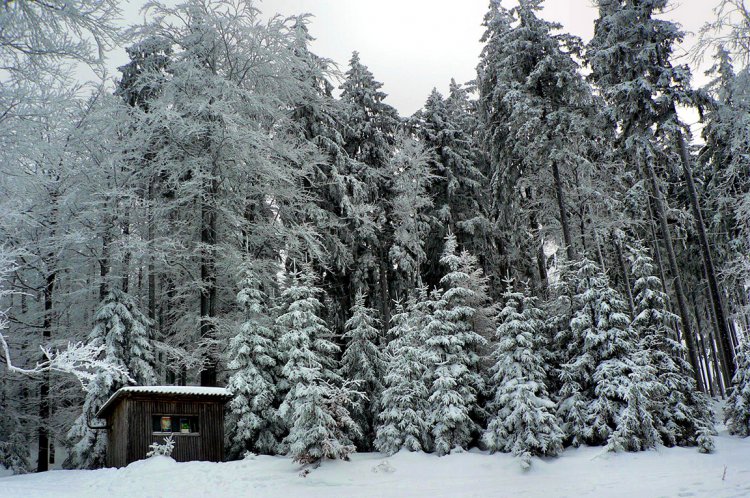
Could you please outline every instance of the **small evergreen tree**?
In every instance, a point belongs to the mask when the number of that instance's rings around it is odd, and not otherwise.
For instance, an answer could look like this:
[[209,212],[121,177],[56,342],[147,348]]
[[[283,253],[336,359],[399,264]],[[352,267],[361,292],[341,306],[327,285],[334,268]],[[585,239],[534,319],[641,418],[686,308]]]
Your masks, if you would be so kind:
[[379,411],[378,407],[385,367],[381,352],[377,344],[379,335],[378,322],[375,311],[365,305],[365,294],[361,291],[356,294],[355,302],[351,310],[351,318],[346,322],[344,338],[349,341],[342,357],[341,376],[354,384],[365,396],[355,403],[352,414],[360,429],[362,436],[358,441],[358,449],[367,450],[371,448],[374,430],[375,419]]
[[291,284],[283,291],[281,312],[275,323],[280,334],[280,345],[286,360],[282,373],[289,385],[289,389],[278,412],[290,431],[283,442],[294,461],[301,463],[319,463],[323,458],[346,459],[355,449],[348,435],[359,436],[359,429],[349,413],[352,393],[342,382],[338,374],[334,357],[340,348],[331,342],[331,334],[326,324],[319,315],[322,306],[317,297],[321,292],[317,285],[311,268],[307,267],[302,274],[295,272],[290,275]]
[[[406,309],[399,303],[393,316],[389,335],[393,338],[388,347],[386,372],[384,379],[385,388],[381,400],[381,409],[375,443],[375,448],[379,451],[391,455],[404,448],[410,451],[422,451],[427,449],[429,443],[424,441],[428,430],[426,419],[428,392],[425,377],[427,371],[425,353],[419,327],[423,319],[417,306],[417,294],[411,294]],[[422,288],[418,293],[426,299],[426,289]]]
[[[648,379],[643,379],[641,371],[651,373],[649,368],[643,367],[630,374],[626,397],[626,405],[619,417],[616,428],[607,441],[607,447],[612,451],[622,450],[631,451],[640,451],[656,447],[661,441],[661,437],[656,427],[657,422],[652,414],[654,394],[653,388],[655,384],[660,387],[657,383],[652,380],[653,375],[649,375]],[[659,389],[659,394],[663,394],[663,390]],[[652,389],[647,392],[644,387]]]
[[492,357],[495,362],[491,370],[494,396],[489,405],[491,418],[483,438],[490,451],[511,452],[520,459],[523,468],[529,468],[531,456],[557,455],[561,451],[563,434],[556,420],[555,404],[548,395],[544,348],[544,314],[537,306],[535,299],[523,293],[513,291],[512,280],[507,280],[507,289],[502,297],[505,304],[498,317],[498,326],[495,338],[497,342]]
[[425,326],[425,341],[432,365],[428,418],[436,452],[440,456],[448,454],[451,450],[465,448],[479,429],[472,416],[480,413],[476,397],[484,386],[479,371],[480,356],[478,350],[487,342],[475,330],[473,319],[478,311],[472,305],[477,294],[473,289],[472,277],[475,273],[474,261],[467,251],[458,254],[455,236],[449,234],[441,261],[450,271],[440,280],[446,290],[434,298],[432,312]]
[[[155,380],[155,373],[151,365],[154,358],[149,336],[150,320],[138,310],[135,300],[127,294],[115,288],[106,295],[94,317],[95,325],[88,339],[95,345],[105,345],[104,355],[108,363],[122,367],[123,371],[129,372],[131,378],[141,385],[152,385]],[[107,444],[106,433],[90,429],[87,422],[95,418],[96,413],[116,390],[128,384],[131,379],[124,375],[118,375],[109,371],[99,373],[88,386],[81,415],[76,420],[68,433],[67,438],[72,447],[64,464],[65,468],[98,468],[104,466]]]
[[276,338],[268,311],[270,307],[267,296],[261,289],[261,283],[255,271],[249,266],[244,269],[237,301],[245,309],[245,319],[239,328],[239,333],[230,340],[228,356],[229,360],[228,368],[234,371],[229,377],[227,388],[235,395],[230,402],[227,419],[229,449],[231,456],[238,457],[248,450],[263,454],[272,454],[276,452],[281,429],[275,407],[277,378],[275,374],[278,358]]
[[742,437],[746,437],[750,436],[750,340],[746,339],[741,343],[736,354],[737,362],[737,371],[733,379],[733,383],[729,391],[726,405],[724,411],[725,422],[730,434],[736,435]]
[[584,443],[596,445],[605,443],[616,428],[621,413],[627,405],[626,397],[630,383],[629,376],[635,365],[628,359],[636,347],[630,329],[630,319],[624,311],[625,304],[617,291],[610,286],[607,277],[594,262],[584,257],[576,266],[575,282],[576,294],[573,298],[570,330],[566,332],[574,342],[569,348],[569,361],[562,365],[560,374],[562,383],[558,413],[569,442],[575,446]]
[[8,410],[4,410],[0,415],[0,452],[0,464],[15,474],[21,474],[26,473],[31,469],[30,460],[30,454],[28,441],[24,435],[20,421],[15,417],[10,414]]
[[663,290],[662,282],[655,274],[655,267],[652,259],[643,248],[635,248],[631,271],[634,278],[634,294],[635,316],[631,325],[639,341],[634,361],[643,368],[648,368],[653,372],[650,397],[652,406],[648,409],[653,413],[653,422],[659,431],[664,444],[670,446],[676,445],[691,446],[699,444],[697,439],[701,429],[706,428],[709,434],[714,431],[712,411],[707,397],[698,391],[692,377],[690,364],[684,360],[686,353],[685,347],[678,341],[675,324],[679,323],[679,317],[669,311],[669,297]]

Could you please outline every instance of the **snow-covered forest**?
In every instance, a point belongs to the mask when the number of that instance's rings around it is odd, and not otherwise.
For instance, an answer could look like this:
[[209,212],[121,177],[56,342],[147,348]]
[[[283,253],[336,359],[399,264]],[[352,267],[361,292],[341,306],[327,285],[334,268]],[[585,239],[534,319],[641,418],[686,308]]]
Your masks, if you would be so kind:
[[[692,57],[712,61],[708,86],[694,87],[687,58],[674,55],[684,33],[668,19],[669,0],[594,0],[598,12],[593,39],[585,42],[543,17],[541,0],[489,1],[475,80],[451,83],[445,96],[435,89],[413,116],[400,116],[358,52],[344,68],[311,50],[310,16],[270,16],[251,0],[150,1],[138,26],[120,28],[118,0],[9,0],[0,4],[0,465],[18,474],[47,468],[89,469],[103,467],[107,433],[92,428],[97,411],[117,389],[130,384],[224,386],[235,395],[226,407],[226,456],[235,461],[251,454],[280,455],[313,467],[328,459],[348,460],[354,452],[424,452],[439,457],[472,449],[512,454],[524,470],[571,447],[590,446],[623,453],[678,446],[704,453],[715,451],[716,418],[736,437],[750,436],[750,7],[744,0],[720,0],[715,19],[707,19]],[[103,72],[104,56],[115,47],[125,47],[130,60],[114,76]],[[74,69],[87,66],[100,80],[82,83]],[[700,115],[699,127],[685,124],[685,111]],[[714,399],[724,399],[724,413],[714,413]]]

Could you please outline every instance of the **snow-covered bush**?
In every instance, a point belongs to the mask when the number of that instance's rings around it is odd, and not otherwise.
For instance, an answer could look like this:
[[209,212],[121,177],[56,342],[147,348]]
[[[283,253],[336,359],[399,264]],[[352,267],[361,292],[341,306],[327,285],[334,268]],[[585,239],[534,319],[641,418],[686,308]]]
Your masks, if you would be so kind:
[[158,456],[162,456],[171,457],[172,453],[174,449],[174,439],[171,435],[163,439],[162,443],[156,442],[152,443],[149,447],[149,450],[146,455],[148,457]]
[[[7,431],[9,428],[0,423],[0,430],[2,430],[2,435],[0,435],[0,465],[10,470],[15,474],[20,474],[27,473],[30,469],[30,454],[28,442],[18,427],[12,431]],[[0,419],[4,417],[0,414]]]

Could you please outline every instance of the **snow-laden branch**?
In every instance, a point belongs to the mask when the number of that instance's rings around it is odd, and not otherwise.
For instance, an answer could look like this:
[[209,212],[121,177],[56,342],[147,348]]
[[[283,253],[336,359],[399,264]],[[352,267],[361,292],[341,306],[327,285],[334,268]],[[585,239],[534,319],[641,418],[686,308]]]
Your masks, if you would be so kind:
[[21,368],[12,364],[9,347],[4,336],[0,330],[0,347],[2,348],[3,360],[9,372],[30,376],[38,375],[46,371],[52,371],[74,375],[81,384],[83,389],[87,390],[88,385],[100,372],[108,372],[124,376],[131,382],[135,382],[124,368],[101,359],[105,346],[97,346],[80,342],[68,344],[66,348],[61,350],[40,346],[44,361],[38,362],[33,368]]
[[13,365],[9,346],[5,337],[2,332],[7,321],[0,315],[0,348],[2,352],[2,361],[6,364],[7,371],[28,376],[35,376],[47,371],[52,371],[74,375],[81,384],[83,389],[87,390],[88,385],[100,372],[108,372],[123,376],[131,382],[135,382],[130,376],[126,369],[120,366],[112,364],[101,358],[105,348],[104,344],[98,346],[81,342],[69,343],[65,349],[54,349],[44,346],[39,346],[44,359],[31,368],[24,368]]
[[[19,367],[13,364],[9,345],[3,331],[7,330],[9,322],[7,309],[0,309],[0,363],[5,363],[8,372],[29,376],[33,376],[52,371],[74,375],[81,384],[83,389],[87,390],[88,384],[100,373],[107,372],[120,375],[130,382],[135,382],[124,367],[103,360],[105,345],[88,344],[81,342],[69,343],[65,349],[53,349],[47,346],[40,345],[43,360],[37,363],[34,367],[28,368]],[[12,290],[3,288],[2,284],[13,269],[9,256],[0,252],[0,298],[16,293]]]

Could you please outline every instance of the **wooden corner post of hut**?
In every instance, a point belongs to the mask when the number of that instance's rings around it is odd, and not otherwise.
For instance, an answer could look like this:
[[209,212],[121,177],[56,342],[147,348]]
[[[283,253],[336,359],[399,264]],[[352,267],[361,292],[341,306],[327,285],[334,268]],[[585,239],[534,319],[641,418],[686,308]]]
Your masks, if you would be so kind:
[[232,396],[230,392],[223,388],[188,386],[130,386],[119,389],[99,410],[96,417],[107,421],[108,446],[106,462],[108,467],[122,467],[134,461],[145,458],[151,444],[162,442],[171,435],[175,443],[172,458],[179,462],[198,460],[221,462],[224,458],[224,405]]

